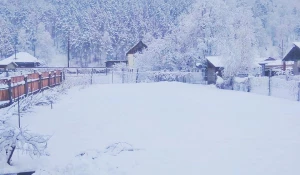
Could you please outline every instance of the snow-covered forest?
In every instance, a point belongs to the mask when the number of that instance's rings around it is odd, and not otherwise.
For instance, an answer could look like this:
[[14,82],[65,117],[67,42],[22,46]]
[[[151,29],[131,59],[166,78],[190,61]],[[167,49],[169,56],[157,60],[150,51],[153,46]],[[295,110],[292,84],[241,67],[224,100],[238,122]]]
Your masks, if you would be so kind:
[[[237,63],[244,63],[237,66],[241,69],[250,64],[254,57],[271,56],[281,58],[291,46],[292,42],[300,38],[300,4],[298,0],[290,0],[287,4],[286,0],[203,0],[199,1],[191,0],[138,0],[134,1],[126,0],[121,1],[99,0],[38,0],[1,0],[0,5],[0,57],[4,58],[13,54],[15,50],[28,52],[52,65],[66,65],[68,42],[70,50],[70,55],[73,63],[79,66],[100,65],[106,60],[113,59],[121,60],[125,58],[125,53],[136,43],[142,39],[149,47],[147,54],[141,55],[144,67],[146,62],[153,69],[163,68],[180,69],[185,69],[193,66],[198,59],[202,59],[206,55],[223,55],[226,61],[233,61]],[[227,67],[229,74],[231,70]],[[232,65],[236,69],[236,65]]]

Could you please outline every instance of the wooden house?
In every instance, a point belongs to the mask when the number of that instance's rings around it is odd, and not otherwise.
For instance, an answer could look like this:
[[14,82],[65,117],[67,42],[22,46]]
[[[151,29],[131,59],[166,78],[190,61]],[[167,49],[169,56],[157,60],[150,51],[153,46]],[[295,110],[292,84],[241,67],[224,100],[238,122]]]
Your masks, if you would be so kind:
[[[273,76],[277,74],[283,74],[284,66],[284,64],[282,60],[281,59],[277,59],[270,57],[266,59],[264,58],[258,58],[254,60],[256,60],[255,65],[256,67],[254,68],[260,68],[260,75],[263,76],[269,76],[269,75]],[[285,63],[285,68],[291,69],[294,63],[293,61],[289,61]]]
[[283,59],[284,65],[284,69],[286,69],[286,62],[288,61],[292,61],[294,62],[293,67],[293,71],[294,75],[300,75],[300,42],[295,42],[293,43],[294,45],[292,49],[291,49]]
[[220,56],[208,56],[206,57],[207,63],[207,68],[206,72],[207,78],[207,83],[210,84],[215,84],[218,76],[222,77],[222,71],[224,68],[224,67],[221,61],[222,57]]
[[0,61],[0,71],[3,72],[4,71],[15,70],[18,66],[16,63],[12,62],[8,63],[10,62],[4,62]]
[[128,67],[133,68],[134,66],[135,59],[134,55],[137,53],[142,53],[143,50],[147,48],[147,47],[142,41],[138,41],[140,42],[138,43],[133,47],[126,53],[126,57],[128,62]]
[[11,64],[12,62],[17,65],[18,68],[30,68],[39,67],[37,66],[41,65],[40,61],[35,57],[26,52],[19,52],[3,60],[1,60],[1,64],[6,65]]

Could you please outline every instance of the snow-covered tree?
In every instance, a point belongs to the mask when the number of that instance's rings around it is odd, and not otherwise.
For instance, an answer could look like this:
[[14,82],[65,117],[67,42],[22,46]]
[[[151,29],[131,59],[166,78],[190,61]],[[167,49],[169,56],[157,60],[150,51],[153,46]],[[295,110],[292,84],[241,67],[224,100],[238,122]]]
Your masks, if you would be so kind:
[[45,136],[37,134],[30,133],[27,129],[23,128],[14,127],[4,123],[0,123],[0,154],[4,154],[2,153],[5,152],[6,158],[6,162],[10,165],[12,165],[12,161],[13,155],[16,150],[19,150],[30,155],[31,157],[36,156],[42,156],[47,155],[46,149],[47,147],[47,142],[49,138],[48,136]]
[[223,29],[227,36],[225,41],[220,41],[221,47],[220,53],[223,59],[222,61],[224,66],[224,75],[230,77],[234,76],[240,73],[248,73],[252,68],[254,64],[254,59],[256,56],[257,47],[256,42],[255,30],[253,27],[255,23],[252,12],[249,6],[245,3],[234,3],[230,5],[235,6],[234,10],[234,14],[240,14],[239,16],[233,15],[227,17],[231,18]]
[[[44,58],[51,53],[43,51],[56,49],[54,53],[67,54],[68,50],[68,43],[70,43],[70,53],[74,63],[85,66],[95,63],[102,64],[107,59],[125,59],[125,52],[139,40],[143,39],[149,35],[155,39],[163,39],[167,41],[162,53],[166,64],[175,69],[190,69],[190,65],[201,60],[207,55],[213,55],[220,54],[220,42],[230,40],[233,36],[227,32],[228,25],[232,25],[242,14],[246,20],[251,20],[251,30],[254,30],[254,38],[258,54],[267,56],[271,55],[280,56],[288,50],[292,42],[300,39],[300,10],[298,0],[292,0],[288,3],[283,0],[207,0],[200,1],[190,0],[138,0],[133,2],[129,0],[117,1],[101,0],[97,1],[91,0],[70,0],[66,1],[56,0],[41,0],[37,1],[27,0],[0,1],[0,47],[2,58],[12,55],[16,45],[18,51],[25,51]],[[247,9],[245,13],[239,9]],[[40,24],[44,25],[40,31]],[[236,32],[232,28],[231,32]],[[41,47],[45,48],[42,52]]]

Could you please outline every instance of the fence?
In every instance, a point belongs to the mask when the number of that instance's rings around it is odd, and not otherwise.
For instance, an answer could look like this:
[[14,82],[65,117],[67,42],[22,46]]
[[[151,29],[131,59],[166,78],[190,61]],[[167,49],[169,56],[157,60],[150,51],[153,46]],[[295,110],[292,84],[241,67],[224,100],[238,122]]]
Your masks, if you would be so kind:
[[137,69],[126,69],[118,70],[120,69],[100,68],[79,68],[81,69],[73,68],[65,68],[66,81],[71,81],[73,85],[96,84],[109,84],[132,83],[146,83],[151,82],[170,81],[174,81],[187,83],[202,84],[206,84],[203,72],[176,72],[154,71],[140,71]]
[[300,101],[300,82],[298,77],[294,76],[288,76],[290,77],[282,76],[275,76],[271,77],[260,77],[240,78],[236,78],[234,79],[233,88],[234,90],[251,92],[259,94],[283,98],[296,101]]
[[31,74],[12,77],[10,78],[0,79],[0,107],[5,107],[11,105],[16,99],[24,97],[37,92],[60,84],[63,80],[63,73],[60,69],[56,71],[47,72],[39,73],[31,73]]

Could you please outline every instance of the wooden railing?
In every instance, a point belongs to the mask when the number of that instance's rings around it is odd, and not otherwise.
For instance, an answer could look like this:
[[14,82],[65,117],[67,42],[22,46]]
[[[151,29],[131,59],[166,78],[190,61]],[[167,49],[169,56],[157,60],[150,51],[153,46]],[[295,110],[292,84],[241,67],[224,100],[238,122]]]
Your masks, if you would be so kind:
[[48,88],[53,87],[62,83],[63,79],[63,73],[60,69],[55,71],[39,73],[34,73],[26,75],[12,77],[8,78],[0,79],[0,107],[5,105],[6,106],[11,105],[14,101],[20,97],[25,97],[29,95]]

